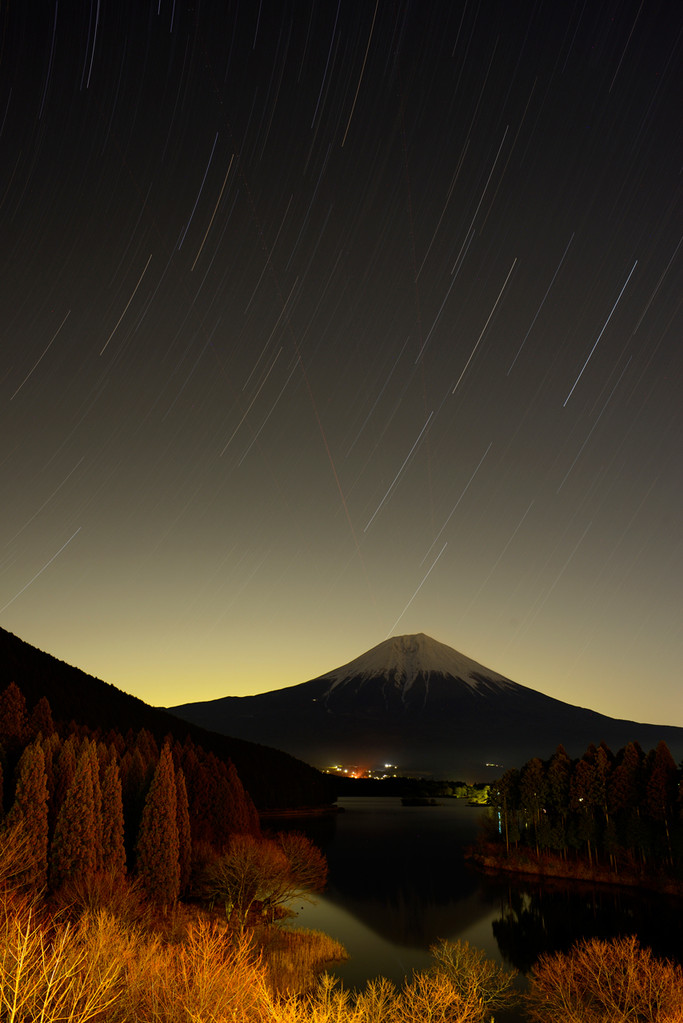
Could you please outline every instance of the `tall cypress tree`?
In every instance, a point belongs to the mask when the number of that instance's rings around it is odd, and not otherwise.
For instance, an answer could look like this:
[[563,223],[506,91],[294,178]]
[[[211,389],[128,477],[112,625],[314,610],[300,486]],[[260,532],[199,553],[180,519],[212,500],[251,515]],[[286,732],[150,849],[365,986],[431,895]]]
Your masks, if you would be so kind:
[[24,750],[18,763],[14,803],[8,815],[7,822],[9,826],[18,825],[26,838],[25,865],[21,879],[23,883],[39,888],[45,887],[47,879],[48,855],[48,796],[44,754],[39,743],[33,743]]
[[90,756],[93,791],[94,824],[93,835],[93,857],[96,871],[100,871],[104,868],[103,845],[103,827],[102,796],[100,776],[101,768],[97,743],[92,740],[86,740],[85,744]]
[[137,844],[137,872],[148,895],[165,908],[177,901],[180,889],[179,843],[177,819],[177,801],[174,767],[169,747],[165,746],[161,753],[143,809]]
[[116,876],[124,876],[126,869],[126,858],[124,840],[124,822],[121,781],[117,762],[113,757],[105,769],[101,786],[102,808],[102,852],[104,869],[111,872]]
[[90,744],[86,739],[80,752],[73,779],[57,815],[50,853],[50,878],[53,889],[76,875],[92,874],[98,867],[98,828],[102,828],[96,817],[93,783],[93,771]]

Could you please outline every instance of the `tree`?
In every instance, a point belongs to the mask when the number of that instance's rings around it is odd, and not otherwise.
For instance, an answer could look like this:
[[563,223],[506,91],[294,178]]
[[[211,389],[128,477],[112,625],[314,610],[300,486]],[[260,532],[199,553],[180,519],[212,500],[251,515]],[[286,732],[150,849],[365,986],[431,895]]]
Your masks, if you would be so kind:
[[93,874],[101,864],[101,845],[102,823],[97,817],[93,781],[93,761],[89,740],[84,740],[76,766],[73,779],[57,815],[50,853],[51,886],[56,887],[76,876]]
[[323,889],[327,875],[327,865],[323,854],[307,837],[299,833],[281,833],[274,839],[258,839],[252,835],[235,835],[231,837],[227,849],[206,867],[202,884],[202,892],[207,899],[223,902],[228,919],[235,918],[242,933],[246,925],[250,912],[257,907],[273,920],[278,909],[294,898],[310,899],[311,893]]
[[179,844],[177,818],[177,799],[174,767],[170,749],[166,744],[162,750],[143,809],[137,843],[137,872],[148,895],[166,909],[177,901],[180,890]]
[[121,782],[117,761],[113,758],[105,769],[101,787],[102,811],[102,856],[104,869],[116,876],[122,877],[126,870],[126,857],[124,841],[124,823]]
[[263,901],[263,911],[273,919],[278,909],[294,899],[313,901],[312,894],[324,890],[327,878],[327,861],[318,847],[300,832],[282,832],[275,837],[275,844],[284,855],[287,865],[286,870],[273,879],[272,891]]
[[655,958],[650,949],[641,948],[636,938],[632,936],[608,941],[587,938],[577,944],[567,953],[543,954],[532,969],[528,1001],[531,1023],[626,1023],[637,1020],[641,1023],[675,1023],[683,1018],[683,970],[680,965]]
[[244,930],[249,914],[256,903],[265,904],[275,890],[279,888],[289,869],[288,861],[280,848],[272,840],[257,840],[253,835],[233,835],[230,839],[226,850],[206,867],[201,887],[205,899],[223,902],[227,919],[235,918],[241,934]]
[[517,974],[517,970],[507,971],[487,958],[484,952],[465,941],[450,942],[442,939],[436,944],[429,947],[435,962],[435,970],[446,975],[458,993],[465,1002],[482,1006],[480,1020],[492,1018],[491,1014],[507,1007],[516,999],[512,986]]
[[104,868],[103,845],[103,831],[102,798],[100,775],[101,766],[96,742],[86,740],[85,747],[90,758],[93,793],[94,819],[93,844],[93,854],[95,865],[95,871],[100,872]]
[[45,886],[47,880],[48,858],[48,796],[44,754],[40,744],[36,742],[25,748],[18,763],[14,803],[9,812],[6,824],[9,829],[16,827],[26,836],[25,854],[22,874],[23,883],[39,889]]

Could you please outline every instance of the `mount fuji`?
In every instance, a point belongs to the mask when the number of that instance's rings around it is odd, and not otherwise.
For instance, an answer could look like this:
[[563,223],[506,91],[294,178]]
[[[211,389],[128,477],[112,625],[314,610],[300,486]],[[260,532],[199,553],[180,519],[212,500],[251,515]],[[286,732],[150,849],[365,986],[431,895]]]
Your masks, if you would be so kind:
[[649,750],[663,738],[676,759],[683,757],[683,727],[649,725],[614,718],[568,704],[516,683],[422,633],[389,638],[348,663],[308,682],[254,696],[227,697],[168,708],[177,716],[217,732],[279,748],[321,769],[336,764],[364,769],[390,764],[398,766],[398,773],[434,775],[444,778],[487,780],[535,756],[547,759],[561,742],[571,756],[581,756],[589,744],[604,741],[614,752],[633,739]]

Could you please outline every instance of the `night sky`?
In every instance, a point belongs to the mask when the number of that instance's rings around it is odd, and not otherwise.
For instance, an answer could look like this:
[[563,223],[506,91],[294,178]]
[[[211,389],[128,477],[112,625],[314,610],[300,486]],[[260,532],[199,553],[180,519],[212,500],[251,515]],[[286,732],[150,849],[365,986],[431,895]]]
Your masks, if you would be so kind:
[[613,716],[683,725],[680,689],[683,370],[681,176],[683,18],[678,4],[621,0],[599,3],[319,0],[184,3],[179,0],[51,0],[3,5],[0,24],[1,625],[27,641],[156,705],[245,694],[303,682],[353,658],[393,634],[424,632],[522,684]]

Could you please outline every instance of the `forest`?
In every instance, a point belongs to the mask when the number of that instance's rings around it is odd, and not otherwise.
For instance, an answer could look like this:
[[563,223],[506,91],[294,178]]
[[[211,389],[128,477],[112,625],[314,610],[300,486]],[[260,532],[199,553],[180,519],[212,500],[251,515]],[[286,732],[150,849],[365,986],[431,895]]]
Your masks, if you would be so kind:
[[678,767],[664,741],[645,754],[637,742],[630,742],[614,755],[604,743],[589,746],[581,758],[572,760],[561,745],[547,762],[533,757],[519,769],[510,769],[490,787],[488,821],[482,841],[474,856],[481,863],[534,873],[576,877],[633,884],[683,894],[683,770]]

